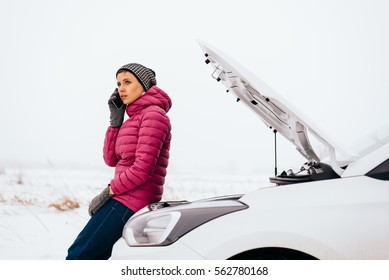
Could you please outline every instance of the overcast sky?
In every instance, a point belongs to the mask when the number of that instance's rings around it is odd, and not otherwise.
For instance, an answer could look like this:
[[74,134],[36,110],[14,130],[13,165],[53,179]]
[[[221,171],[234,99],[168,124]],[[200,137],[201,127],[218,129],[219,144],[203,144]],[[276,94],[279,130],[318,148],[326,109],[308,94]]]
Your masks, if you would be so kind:
[[[17,0],[0,2],[0,95],[0,168],[14,165],[22,167],[50,163],[56,166],[81,166],[103,167],[102,146],[109,119],[107,100],[115,87],[115,72],[121,65],[131,62],[141,63],[155,70],[158,83],[172,98],[173,106],[169,114],[173,127],[170,172],[183,173],[197,172],[243,174],[254,172],[273,173],[273,133],[242,103],[236,103],[234,97],[226,92],[224,87],[211,78],[212,68],[204,63],[204,56],[196,40],[205,41],[233,57],[275,90],[333,138],[345,145],[364,131],[388,122],[389,59],[389,2],[384,0],[328,0],[324,1],[296,0],[250,0],[142,1],[138,0],[86,1]],[[292,163],[304,161],[291,144],[285,142],[279,137],[279,169],[288,168]]]

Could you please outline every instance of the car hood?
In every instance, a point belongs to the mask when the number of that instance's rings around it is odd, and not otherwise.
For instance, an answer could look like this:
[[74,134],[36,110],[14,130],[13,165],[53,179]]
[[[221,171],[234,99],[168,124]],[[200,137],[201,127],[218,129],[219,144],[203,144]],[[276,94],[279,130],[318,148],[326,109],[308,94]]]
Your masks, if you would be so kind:
[[[229,92],[233,92],[237,97],[261,118],[265,125],[282,135],[292,143],[302,155],[309,161],[319,162],[326,160],[336,173],[341,176],[343,172],[342,166],[343,164],[336,159],[336,151],[335,146],[338,147],[326,137],[316,128],[305,119],[289,104],[263,81],[254,75],[233,59],[219,50],[203,42],[198,42],[206,57],[206,63],[211,65],[213,69],[212,77],[225,86]],[[340,151],[344,154],[344,150]]]

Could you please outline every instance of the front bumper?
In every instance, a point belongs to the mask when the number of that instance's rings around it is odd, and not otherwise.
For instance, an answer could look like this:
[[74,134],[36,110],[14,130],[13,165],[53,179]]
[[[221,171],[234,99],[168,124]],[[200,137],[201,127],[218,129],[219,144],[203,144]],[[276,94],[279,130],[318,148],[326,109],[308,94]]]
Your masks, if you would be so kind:
[[122,237],[115,245],[113,251],[111,259],[122,260],[127,260],[131,259],[138,260],[157,260],[155,259],[164,260],[204,260],[205,258],[184,244],[179,240],[168,246],[152,247],[129,247]]

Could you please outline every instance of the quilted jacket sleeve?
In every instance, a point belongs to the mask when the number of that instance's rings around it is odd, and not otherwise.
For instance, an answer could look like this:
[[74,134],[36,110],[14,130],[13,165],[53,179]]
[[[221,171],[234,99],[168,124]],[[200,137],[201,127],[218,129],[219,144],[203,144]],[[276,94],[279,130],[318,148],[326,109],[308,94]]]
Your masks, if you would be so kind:
[[103,157],[106,164],[111,167],[115,167],[117,164],[119,160],[117,156],[116,157],[115,149],[116,141],[119,130],[119,128],[114,128],[110,126],[109,126],[106,132],[104,143],[103,152]]
[[111,187],[114,193],[117,194],[123,193],[133,189],[147,182],[153,174],[164,143],[170,133],[170,122],[167,116],[160,112],[152,111],[144,114],[142,118],[139,130],[138,140],[136,145],[135,158],[133,165],[129,166],[126,170],[114,178],[111,182]]

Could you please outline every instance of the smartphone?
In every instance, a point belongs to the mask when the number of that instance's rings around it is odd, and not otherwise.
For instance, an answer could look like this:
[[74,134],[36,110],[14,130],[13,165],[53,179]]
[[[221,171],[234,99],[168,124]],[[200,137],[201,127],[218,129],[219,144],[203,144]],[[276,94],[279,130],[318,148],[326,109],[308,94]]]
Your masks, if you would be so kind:
[[117,92],[115,96],[117,98],[113,98],[112,101],[112,102],[117,109],[119,109],[123,106],[123,102],[120,97],[119,93]]

